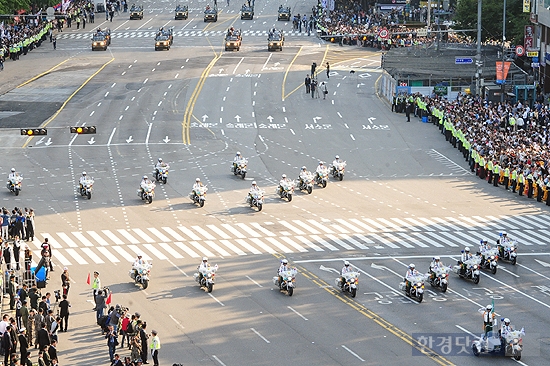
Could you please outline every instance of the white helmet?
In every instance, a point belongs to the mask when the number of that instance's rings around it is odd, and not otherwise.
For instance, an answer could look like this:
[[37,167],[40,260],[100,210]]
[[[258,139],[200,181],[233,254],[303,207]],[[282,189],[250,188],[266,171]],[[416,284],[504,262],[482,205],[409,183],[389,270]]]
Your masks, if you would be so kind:
[[301,170],[307,170],[306,166],[302,166]]
[[350,265],[349,261],[345,261],[344,264],[345,266],[349,266]]
[[148,179],[147,175],[145,175],[141,178],[144,180]]
[[321,161],[319,161],[319,165],[323,165],[323,162]]
[[239,151],[235,154],[238,156],[242,155],[241,154]]
[[158,158],[158,162],[162,162],[162,158]]
[[84,170],[82,173],[83,176],[87,175],[87,174]]
[[137,256],[138,258],[143,256],[142,255],[141,253],[137,253]]
[[335,159],[339,159],[339,155],[337,155],[336,154]]
[[200,182],[200,178],[196,178],[196,182]]
[[486,308],[488,310],[492,310],[492,305],[487,305]]
[[510,319],[508,318],[504,318],[504,320],[503,320],[506,325],[509,325],[510,321]]
[[439,256],[435,256],[434,259],[434,260],[439,261],[440,259],[440,257]]
[[470,252],[470,248],[469,247],[465,247],[464,251],[466,252]]
[[287,178],[286,174],[283,174],[282,177],[283,179]]
[[283,259],[282,262],[284,264],[288,264],[288,260],[287,259]]
[[505,232],[502,233],[503,236],[508,234]]
[[410,269],[414,269],[415,267],[415,266],[412,262],[409,266]]
[[255,180],[254,182],[253,180],[252,185],[256,185],[257,184]]
[[11,172],[15,172],[17,170],[15,168],[11,168]]
[[204,261],[208,261],[208,258],[207,257],[203,257],[202,259],[203,263]]

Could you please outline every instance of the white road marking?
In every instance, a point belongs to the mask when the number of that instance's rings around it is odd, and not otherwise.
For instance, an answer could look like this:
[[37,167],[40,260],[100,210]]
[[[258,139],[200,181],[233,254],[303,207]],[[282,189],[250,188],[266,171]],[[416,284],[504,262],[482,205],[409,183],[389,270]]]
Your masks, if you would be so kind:
[[268,340],[264,337],[257,331],[253,328],[249,328],[257,335],[267,343],[269,344],[271,342]]
[[170,242],[171,240],[157,229],[155,228],[147,228],[150,232],[163,242]]
[[361,358],[361,357],[344,345],[341,345],[342,349],[343,348],[351,354],[360,360],[360,361],[365,362],[365,360]]
[[133,262],[135,258],[135,256],[130,254],[124,250],[125,249],[121,246],[114,246],[110,247],[112,248],[120,254],[125,260],[129,262]]
[[246,249],[254,254],[262,254],[261,252],[254,247],[252,246],[242,239],[236,239],[235,241]]
[[127,239],[130,243],[135,244],[139,244],[139,241],[132,236],[129,232],[123,229],[118,229],[117,231]]
[[169,315],[172,320],[181,328],[184,329],[184,326],[177,320],[171,315]]
[[246,278],[248,278],[248,279],[259,287],[263,287],[262,285],[257,282],[247,275]]
[[85,237],[84,236],[81,232],[72,232],[73,235],[86,246],[94,246],[93,243],[92,243]]
[[[66,253],[68,254],[75,259],[78,264],[83,265],[87,265],[88,263],[77,253],[75,249],[66,249]],[[90,249],[88,248],[82,248],[85,249]]]
[[350,134],[351,139],[355,141],[355,136],[354,138],[353,134]]
[[113,137],[116,131],[116,127],[114,127],[110,136],[108,140],[107,145],[108,146],[110,145]]
[[120,262],[118,258],[111,253],[106,247],[97,247],[96,249],[105,256],[108,260],[109,261],[114,263],[118,263]]
[[221,305],[222,307],[226,306],[224,304],[210,293],[208,293],[208,295]]
[[289,306],[286,307],[289,309],[304,320],[307,321],[308,319],[297,311],[291,307]]
[[94,231],[87,231],[88,235],[89,235],[99,244],[103,246],[108,246],[109,244],[98,234]]
[[150,123],[149,125],[147,134],[145,142],[146,146],[149,142],[149,139],[153,123]]
[[200,258],[201,256],[197,254],[192,250],[187,247],[186,245],[181,242],[174,242],[174,244],[193,258]]
[[235,74],[238,67],[240,66],[244,59],[244,57],[242,58],[241,59],[235,67],[233,71],[233,74]]
[[62,232],[57,232],[56,234],[70,247],[78,247],[78,245],[66,234]]
[[216,355],[212,355],[212,359],[213,358],[222,366],[226,366],[226,364],[221,361]]
[[156,241],[149,236],[143,231],[140,229],[133,229],[134,233],[135,233],[142,238],[145,242],[149,243],[153,243]]
[[160,260],[167,260],[168,258],[161,252],[151,244],[143,244],[143,247],[153,254],[155,256]]
[[183,257],[182,255],[175,250],[167,243],[162,243],[162,242],[157,244],[161,247],[173,257],[177,259],[182,259]]
[[92,262],[96,264],[100,264],[105,263],[102,259],[93,252],[91,248],[81,248],[82,252],[88,256],[92,261]]

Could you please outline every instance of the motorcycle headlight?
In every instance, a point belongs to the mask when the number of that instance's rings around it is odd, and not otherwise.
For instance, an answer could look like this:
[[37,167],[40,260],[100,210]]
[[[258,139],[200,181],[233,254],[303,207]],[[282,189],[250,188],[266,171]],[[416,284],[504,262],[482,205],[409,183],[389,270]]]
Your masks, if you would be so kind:
[[518,344],[519,343],[519,339],[518,338],[514,338],[513,341],[514,344]]
[[489,258],[492,260],[496,259],[495,258],[495,256],[493,255]]

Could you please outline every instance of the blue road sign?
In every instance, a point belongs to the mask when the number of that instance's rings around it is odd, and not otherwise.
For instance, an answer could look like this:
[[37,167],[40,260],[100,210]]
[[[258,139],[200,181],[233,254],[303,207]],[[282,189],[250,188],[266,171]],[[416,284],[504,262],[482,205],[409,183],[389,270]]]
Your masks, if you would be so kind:
[[455,64],[472,64],[474,61],[472,57],[455,57]]

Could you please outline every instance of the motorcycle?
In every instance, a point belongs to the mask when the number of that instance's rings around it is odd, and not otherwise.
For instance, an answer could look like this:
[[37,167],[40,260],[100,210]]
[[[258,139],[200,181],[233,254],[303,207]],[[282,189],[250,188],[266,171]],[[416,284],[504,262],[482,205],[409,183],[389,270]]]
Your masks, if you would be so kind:
[[312,173],[311,172],[307,172],[307,173],[302,175],[299,179],[299,187],[298,187],[300,191],[304,190],[308,192],[308,195],[312,193],[314,178]]
[[294,180],[287,182],[282,182],[276,190],[276,192],[280,197],[281,199],[286,198],[288,199],[288,203],[292,201],[292,196],[294,192],[295,184]]
[[147,263],[131,269],[129,272],[130,277],[134,280],[135,284],[140,284],[144,290],[148,288],[149,281],[150,277],[150,272],[152,265],[153,264]]
[[262,211],[263,206],[264,202],[263,191],[259,191],[257,192],[253,192],[251,197],[251,194],[248,195],[246,200],[249,204],[251,208],[255,207],[259,210],[257,211]]
[[[342,278],[339,277],[335,279],[335,283],[343,292],[350,293],[352,298],[356,297],[358,286],[358,278],[360,274],[359,272],[349,272],[342,275]],[[342,280],[343,277],[344,283]]]
[[511,240],[513,241],[506,242],[502,245],[498,244],[499,254],[500,254],[499,258],[505,261],[509,261],[512,265],[515,265],[517,261],[517,252],[518,244],[516,240]]
[[193,201],[194,205],[198,203],[200,207],[203,207],[206,199],[206,191],[209,189],[205,186],[203,186],[193,189],[193,191],[189,194],[189,198]]
[[199,283],[200,287],[203,288],[203,287],[207,289],[208,293],[211,293],[213,290],[215,274],[218,268],[218,267],[217,263],[214,267],[209,267],[201,272],[202,276],[199,275],[199,273],[194,273],[193,277],[197,283]]
[[407,293],[406,279],[399,284],[399,289],[403,291],[409,297],[414,298],[417,302],[421,303],[423,299],[424,285],[425,276],[421,274],[417,274],[419,275],[414,276],[409,279],[410,283],[410,288]]
[[79,188],[79,192],[84,198],[84,196],[88,198],[89,199],[91,199],[94,180],[92,179],[88,179],[84,181]]
[[342,162],[341,162],[331,166],[331,171],[333,178],[338,179],[341,181],[343,180],[345,171],[346,162],[344,161]]
[[141,189],[138,189],[137,192],[138,197],[139,197],[143,200],[147,201],[148,203],[152,203],[154,196],[154,192],[155,184],[152,182],[148,184],[142,183],[141,185]]
[[18,196],[22,188],[22,183],[23,177],[19,176],[17,176],[15,177],[10,179],[7,183],[7,187],[10,191],[11,192],[15,193],[16,196]]
[[325,166],[321,171],[316,174],[315,180],[316,184],[320,185],[324,188],[326,187],[328,180],[328,170]]
[[[295,286],[295,280],[297,272],[297,268],[293,268],[286,271],[281,271],[278,276],[273,276],[273,281],[274,285],[278,286],[281,291],[287,291],[288,296],[292,296],[294,291]],[[282,283],[279,282],[279,277],[283,278],[282,279]]]
[[244,180],[246,175],[247,169],[247,164],[248,160],[244,158],[232,164],[231,170],[234,174],[235,175],[240,175]]
[[480,279],[480,266],[481,258],[478,256],[473,256],[472,258],[464,262],[465,271],[462,270],[462,263],[459,261],[457,265],[453,266],[453,271],[461,278],[472,280],[476,284],[478,284]]
[[[435,267],[432,272],[428,277],[429,282],[432,287],[441,289],[441,292],[446,293],[448,285],[448,280],[450,268],[446,267],[441,268]],[[433,277],[431,276],[433,272]]]
[[493,273],[491,274],[496,274],[497,270],[499,256],[498,255],[498,250],[495,248],[490,248],[492,249],[485,250],[477,254],[481,257],[480,268],[489,270]]
[[156,182],[161,182],[161,180],[163,184],[166,184],[169,171],[169,166],[158,167],[158,172],[156,169],[153,173],[155,176]]
[[[486,337],[483,333],[480,337],[472,341],[472,352],[477,357],[484,353],[509,357],[513,357],[517,362],[521,359],[523,347],[522,338],[525,334],[524,327],[520,331],[516,330],[509,332],[503,338],[500,334],[500,331],[492,331],[488,332]],[[492,329],[496,329],[497,322],[495,318],[495,324]]]

